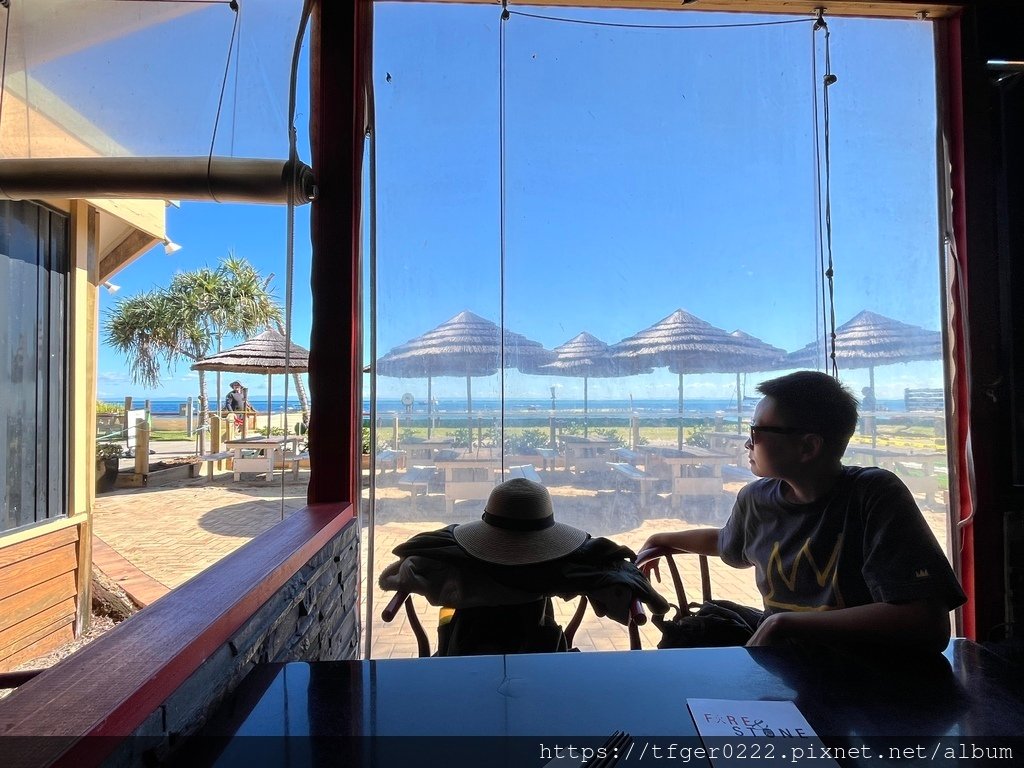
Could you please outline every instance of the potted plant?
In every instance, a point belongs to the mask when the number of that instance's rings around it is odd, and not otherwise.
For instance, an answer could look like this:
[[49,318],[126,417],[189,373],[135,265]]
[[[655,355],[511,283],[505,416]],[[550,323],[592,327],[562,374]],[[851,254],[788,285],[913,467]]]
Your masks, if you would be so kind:
[[97,444],[96,455],[97,466],[96,481],[96,489],[98,493],[112,490],[115,484],[119,469],[119,461],[125,454],[124,447],[118,443],[105,442]]

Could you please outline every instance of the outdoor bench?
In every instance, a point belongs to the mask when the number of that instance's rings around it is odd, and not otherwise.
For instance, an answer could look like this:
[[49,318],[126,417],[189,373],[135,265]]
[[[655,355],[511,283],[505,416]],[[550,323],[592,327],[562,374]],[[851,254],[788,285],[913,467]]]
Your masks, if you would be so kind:
[[232,451],[221,451],[221,452],[206,454],[200,456],[199,458],[201,462],[207,462],[208,478],[212,481],[214,469],[214,463],[234,457]]
[[290,463],[293,476],[293,479],[298,480],[300,465],[302,461],[308,461],[310,457],[309,451],[305,451],[292,455],[287,459]]
[[654,485],[657,479],[627,462],[607,462],[607,465],[616,473],[631,481],[636,482],[640,493],[641,503],[646,504],[653,490]]

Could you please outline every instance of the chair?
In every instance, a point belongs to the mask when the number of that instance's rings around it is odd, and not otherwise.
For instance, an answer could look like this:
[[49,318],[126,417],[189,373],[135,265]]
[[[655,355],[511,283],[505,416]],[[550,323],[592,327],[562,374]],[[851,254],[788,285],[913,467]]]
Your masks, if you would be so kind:
[[[689,604],[680,571],[674,559],[674,555],[679,553],[667,548],[655,548],[647,552],[642,559],[638,559],[637,566],[641,567],[650,562],[663,558],[666,562],[672,582],[675,595],[675,604],[680,608],[685,609]],[[708,559],[706,555],[697,555],[698,559],[701,585],[701,596],[703,603],[712,600],[712,592]]]
[[398,487],[409,488],[411,493],[411,501],[414,508],[421,491],[424,496],[428,494],[429,490],[429,484],[436,471],[436,467],[432,466],[421,466],[417,465],[410,468],[404,473],[397,482]]
[[[563,629],[554,623],[551,599],[547,598],[529,603],[511,606],[490,606],[455,610],[442,607],[442,621],[438,628],[438,656],[558,652],[572,649],[576,634],[589,606],[588,597],[581,595],[571,619]],[[403,606],[416,641],[418,657],[431,657],[431,646],[426,631],[416,612],[411,595],[407,592],[397,592],[381,613],[381,619],[390,624]],[[648,621],[640,601],[633,601],[628,629],[631,650],[639,650],[641,646],[638,628]],[[452,637],[453,631],[462,631],[458,638]],[[452,630],[461,622],[460,630]]]

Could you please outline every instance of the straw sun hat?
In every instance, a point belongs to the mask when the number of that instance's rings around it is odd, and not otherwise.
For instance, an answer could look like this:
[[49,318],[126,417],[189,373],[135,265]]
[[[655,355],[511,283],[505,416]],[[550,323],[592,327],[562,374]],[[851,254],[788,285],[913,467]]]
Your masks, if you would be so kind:
[[455,526],[453,534],[458,544],[472,556],[483,561],[503,565],[518,565],[540,563],[560,558],[576,550],[588,537],[587,532],[565,524],[555,522],[549,493],[544,486],[523,478],[514,478],[498,485],[491,491],[481,520]]

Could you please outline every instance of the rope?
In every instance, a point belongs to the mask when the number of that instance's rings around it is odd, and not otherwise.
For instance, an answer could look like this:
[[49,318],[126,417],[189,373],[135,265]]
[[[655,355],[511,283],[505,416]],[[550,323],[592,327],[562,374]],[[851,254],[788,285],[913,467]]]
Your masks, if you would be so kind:
[[0,64],[0,125],[2,125],[4,92],[6,92],[6,81],[7,57],[9,46],[10,19],[11,13],[9,0],[0,0],[0,4],[7,10],[6,14],[4,36],[4,49],[2,59],[2,64]]
[[825,312],[826,300],[826,292],[824,274],[826,270],[823,234],[824,228],[822,202],[822,188],[821,181],[822,169],[819,130],[818,94],[817,85],[819,83],[816,41],[818,26],[812,27],[811,44],[811,61],[812,77],[811,81],[812,101],[812,130],[814,138],[814,174],[816,217],[815,222],[815,238],[817,246],[817,252],[815,256],[817,263],[814,267],[815,279],[815,312],[814,316],[815,334],[815,343],[820,345],[822,355],[821,364],[823,369],[827,368],[827,357],[823,337],[827,323]]
[[756,22],[717,24],[667,25],[606,22],[560,17],[507,10],[507,0],[503,0],[503,13],[502,18],[506,20],[510,14],[533,19],[591,26],[639,29],[664,29],[668,30],[744,28],[798,24],[810,24],[814,20],[804,19],[797,19],[762,22]]
[[[822,80],[822,126],[825,187],[824,198],[824,246],[827,253],[827,268],[824,273],[828,285],[829,335],[830,342],[829,355],[831,362],[831,373],[834,378],[839,379],[839,374],[836,353],[836,323],[834,283],[835,272],[832,246],[830,160],[830,129],[829,88],[837,82],[837,77],[831,72],[830,47],[830,32],[824,17],[824,10],[819,8],[818,15],[813,27],[814,31],[824,30],[824,60],[825,70]],[[817,152],[817,161],[820,162],[821,152]]]
[[505,462],[504,449],[505,405],[505,350],[504,335],[506,326],[505,311],[506,215],[506,54],[506,28],[510,15],[507,6],[507,0],[502,0],[502,11],[499,23],[499,221],[499,276],[500,328],[499,333],[500,393],[500,422],[498,440],[502,449],[500,453],[503,471]]
[[[286,257],[284,331],[285,343],[284,408],[283,425],[286,439],[289,433],[288,412],[291,339],[292,301],[294,274],[294,236],[295,202],[298,185],[298,170],[297,133],[294,125],[296,108],[298,67],[306,25],[311,11],[311,0],[304,1],[294,44],[290,71],[289,90],[288,119],[289,166],[290,172],[286,222]],[[280,515],[283,521],[285,512],[284,494],[285,478],[288,472],[283,468],[281,480]],[[282,459],[287,452],[282,449]],[[268,401],[268,412],[272,405]]]
[[207,166],[207,186],[212,200],[220,202],[214,194],[211,181],[212,161],[224,96],[228,79],[235,40],[239,29],[240,19],[240,8],[237,0],[230,0],[229,6],[235,15],[226,58],[225,68],[220,91],[212,134]]

